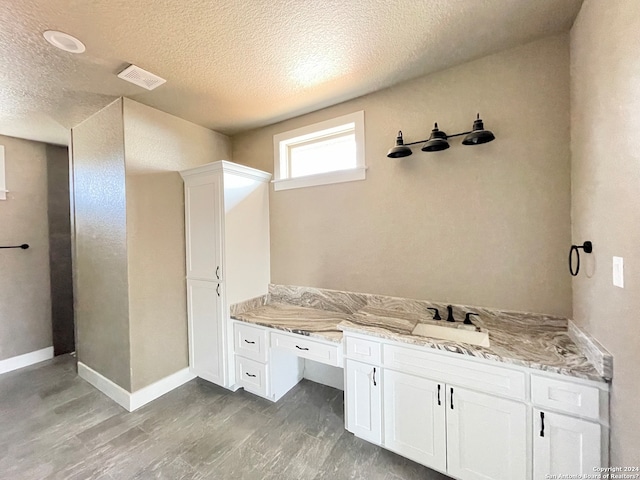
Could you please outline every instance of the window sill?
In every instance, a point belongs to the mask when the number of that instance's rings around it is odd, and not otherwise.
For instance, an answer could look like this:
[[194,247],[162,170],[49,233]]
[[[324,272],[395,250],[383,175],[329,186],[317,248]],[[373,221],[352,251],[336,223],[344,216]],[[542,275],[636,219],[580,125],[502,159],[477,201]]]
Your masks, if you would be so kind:
[[293,189],[314,186],[324,185],[354,181],[365,180],[367,167],[358,167],[353,169],[336,171],[294,178],[273,180],[274,187],[274,191]]

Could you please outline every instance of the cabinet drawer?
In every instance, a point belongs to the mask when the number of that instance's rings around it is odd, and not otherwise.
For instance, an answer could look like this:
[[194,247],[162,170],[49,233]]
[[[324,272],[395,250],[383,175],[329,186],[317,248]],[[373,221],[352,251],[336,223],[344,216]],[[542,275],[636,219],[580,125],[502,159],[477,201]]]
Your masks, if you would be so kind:
[[267,362],[267,331],[264,329],[240,323],[234,323],[234,353],[256,361],[263,362]]
[[381,360],[381,343],[347,336],[345,337],[346,343],[346,354],[351,358],[373,363],[379,364]]
[[465,386],[480,391],[517,399],[525,399],[526,391],[526,376],[524,372],[485,364],[478,361],[461,359],[421,350],[392,345],[383,345],[383,365],[389,368],[454,385]]
[[559,411],[573,414],[592,419],[599,419],[600,415],[600,392],[598,388],[591,386],[564,381],[535,375],[531,375],[531,387],[532,403],[540,407],[545,407]]
[[267,393],[266,365],[240,356],[235,356],[236,370],[236,382],[246,390],[266,397]]
[[306,358],[329,365],[336,366],[340,366],[340,361],[338,349],[342,344],[328,344],[309,339],[303,336],[294,334],[289,335],[280,333],[271,333],[271,346],[280,350],[289,352],[299,357]]

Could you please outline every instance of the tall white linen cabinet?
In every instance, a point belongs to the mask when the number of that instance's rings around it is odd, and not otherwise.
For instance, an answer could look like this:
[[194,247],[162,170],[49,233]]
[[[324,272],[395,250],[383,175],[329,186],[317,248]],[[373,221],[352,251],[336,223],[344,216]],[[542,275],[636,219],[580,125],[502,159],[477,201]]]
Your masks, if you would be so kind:
[[233,355],[233,335],[229,311],[229,305],[266,294],[270,276],[269,208],[268,199],[270,174],[226,161],[218,161],[180,172],[184,181],[185,201],[186,269],[190,369],[195,375],[226,388],[236,389]]

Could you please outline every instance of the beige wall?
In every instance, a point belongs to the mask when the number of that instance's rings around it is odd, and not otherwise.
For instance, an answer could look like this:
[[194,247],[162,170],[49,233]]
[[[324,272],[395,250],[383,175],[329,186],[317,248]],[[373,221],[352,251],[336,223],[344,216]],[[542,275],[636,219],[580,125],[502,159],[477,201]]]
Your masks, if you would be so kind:
[[[273,134],[359,110],[365,110],[367,181],[273,192],[270,199],[272,282],[314,286],[563,315],[571,315],[571,287],[565,261],[570,238],[569,66],[568,36],[562,34],[389,88],[361,98],[268,127],[233,136],[233,161],[273,172]],[[477,111],[498,138],[492,143],[475,147],[460,146],[460,138],[452,139],[449,151],[428,154],[415,147],[413,156],[399,160],[385,157],[401,128],[408,143],[427,137],[435,120],[449,134],[469,129]]]
[[[576,321],[598,339],[614,356],[614,375],[611,404],[611,466],[637,466],[640,462],[640,385],[638,341],[640,337],[640,189],[640,151],[637,146],[640,127],[640,65],[638,53],[640,42],[640,3],[634,0],[619,0],[613,8],[608,2],[586,0],[571,32],[572,209],[573,243],[591,240],[594,246],[594,253],[586,258],[585,270],[573,282],[573,308]],[[612,283],[612,256],[624,257],[625,289],[614,287]]]
[[131,387],[129,325],[128,274],[127,258],[124,135],[122,117],[123,102],[119,99],[103,109],[72,130],[73,173],[74,177],[75,239],[75,283],[77,350],[79,360],[128,391]]
[[228,137],[125,98],[124,112],[126,165],[130,327],[132,383],[132,392],[188,366],[188,351],[186,307],[184,216],[183,183],[178,171],[214,161],[230,158],[231,149]]
[[230,157],[230,140],[225,136],[128,99],[120,99],[74,129],[73,136],[77,260],[76,275],[79,360],[129,391],[133,392],[188,366],[188,344],[187,339],[183,186],[179,170]]
[[50,285],[49,278],[49,254],[47,208],[47,167],[46,144],[0,136],[0,144],[5,146],[5,168],[8,193],[6,200],[0,200],[0,245],[19,245],[25,243],[30,245],[29,250],[15,249],[0,250],[0,360],[52,346]]

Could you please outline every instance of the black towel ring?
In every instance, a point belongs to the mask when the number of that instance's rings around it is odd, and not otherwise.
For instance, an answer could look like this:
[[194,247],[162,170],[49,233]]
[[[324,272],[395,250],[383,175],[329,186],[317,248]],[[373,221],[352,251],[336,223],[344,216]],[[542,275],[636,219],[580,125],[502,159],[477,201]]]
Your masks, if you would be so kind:
[[[579,272],[580,266],[580,256],[579,249],[583,249],[584,252],[588,254],[592,253],[593,249],[592,241],[586,241],[580,246],[576,245],[572,245],[570,250],[569,259],[569,269],[572,276],[577,276]],[[577,259],[575,272],[573,269],[573,254],[574,250],[576,253],[576,259]]]

